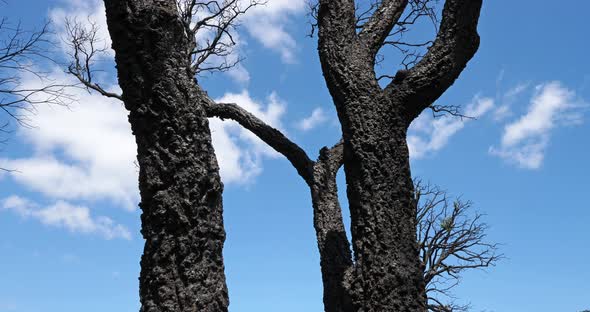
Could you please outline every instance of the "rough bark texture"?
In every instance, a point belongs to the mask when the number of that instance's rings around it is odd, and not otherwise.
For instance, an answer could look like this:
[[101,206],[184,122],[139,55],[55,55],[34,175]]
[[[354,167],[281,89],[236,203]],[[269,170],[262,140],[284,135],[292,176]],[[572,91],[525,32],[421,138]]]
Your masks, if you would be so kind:
[[138,148],[139,176],[142,216],[142,234],[146,241],[141,263],[140,288],[141,312],[226,311],[229,303],[224,273],[222,250],[225,237],[222,214],[222,184],[220,180],[218,166],[211,143],[211,137],[204,107],[204,97],[188,71],[188,41],[177,14],[175,1],[139,0],[105,0],[108,24],[115,52],[120,85],[123,91],[123,97]]
[[353,0],[320,0],[318,14],[319,53],[324,76],[341,121],[344,146],[344,163],[351,220],[352,243],[354,252],[354,263],[350,276],[350,293],[355,311],[371,312],[394,311],[426,311],[425,283],[416,242],[416,213],[413,201],[413,190],[406,137],[407,127],[418,114],[434,102],[457,78],[478,47],[479,39],[476,29],[481,0],[446,0],[440,31],[435,42],[423,60],[410,70],[405,79],[397,79],[383,91],[374,73],[375,54],[399,18],[408,1],[384,1],[373,17],[357,35],[355,25],[355,4]]
[[[311,161],[303,150],[278,131],[234,104],[214,104],[195,83],[188,62],[189,44],[173,0],[105,0],[109,29],[113,40],[123,97],[138,147],[142,217],[142,232],[146,240],[140,280],[140,294],[143,312],[178,311],[227,311],[228,300],[223,267],[222,250],[225,234],[223,227],[221,194],[222,190],[206,117],[233,118],[287,158],[310,187],[314,209],[314,220],[321,260],[325,309],[329,312],[423,312],[427,310],[424,278],[416,241],[416,213],[406,137],[407,127],[423,110],[431,105],[454,82],[478,48],[479,38],[476,28],[482,0],[446,0],[440,30],[426,56],[412,68],[399,75],[383,90],[374,73],[375,56],[408,4],[407,0],[384,0],[362,29],[357,34],[354,0],[319,0],[318,16],[319,52],[323,73],[342,126],[343,142],[330,149],[323,149],[317,162]],[[344,229],[335,180],[340,163],[344,163],[351,220],[353,258]]]
[[[316,231],[324,289],[325,312],[361,312],[403,311],[422,312],[427,310],[425,282],[416,239],[416,214],[406,135],[409,124],[451,86],[479,47],[479,37],[476,29],[482,0],[446,0],[440,30],[434,43],[424,58],[409,70],[400,71],[384,90],[380,86],[374,72],[376,55],[409,3],[405,0],[385,0],[380,3],[374,14],[357,34],[354,0],[320,0],[318,9],[319,53],[324,76],[338,113],[343,133],[343,141],[330,149],[323,148],[316,162],[311,161],[302,149],[282,134],[235,104],[216,104],[209,100],[206,108],[208,116],[233,119],[252,132],[288,159],[310,187],[314,211],[314,226]],[[337,198],[336,173],[343,162],[345,168],[349,206],[351,214],[353,258],[344,228],[341,209]]]
[[350,295],[350,286],[347,282],[347,277],[353,265],[349,242],[345,231],[341,209],[338,198],[336,175],[342,164],[343,156],[343,147],[341,142],[331,149],[323,148],[318,159],[314,164],[313,179],[310,187],[314,213],[314,226],[316,233],[319,252],[324,291],[323,298],[325,311],[336,312],[354,311]]
[[[320,56],[327,84],[335,103],[342,125],[344,144],[344,163],[351,220],[352,241],[355,259],[351,287],[353,303],[357,311],[426,311],[425,286],[419,264],[416,242],[414,210],[412,204],[413,191],[406,138],[406,128],[399,112],[399,108],[383,95],[373,73],[371,52],[358,40],[354,30],[346,30],[352,28],[354,15],[347,12],[345,4],[336,5],[332,0],[330,10],[321,10],[319,15]],[[342,16],[337,20],[325,17],[321,13]]]

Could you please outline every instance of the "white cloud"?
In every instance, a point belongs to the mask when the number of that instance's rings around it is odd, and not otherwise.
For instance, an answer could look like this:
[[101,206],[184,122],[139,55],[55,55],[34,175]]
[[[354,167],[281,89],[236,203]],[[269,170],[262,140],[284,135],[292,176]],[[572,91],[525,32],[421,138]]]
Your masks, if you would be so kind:
[[499,96],[500,105],[494,110],[493,116],[495,121],[500,121],[504,120],[509,117],[513,114],[511,107],[514,102],[526,91],[529,89],[529,83],[519,83],[514,87],[510,89],[506,92],[503,95]]
[[[285,63],[296,63],[297,42],[286,29],[291,17],[297,14],[304,13],[306,8],[306,0],[269,0],[262,4],[249,8],[246,13],[239,16],[236,24],[242,26],[235,29],[230,28],[231,40],[227,36],[221,40],[230,45],[235,44],[234,50],[229,54],[221,58],[213,56],[208,61],[209,64],[233,63],[243,56],[244,48],[248,44],[242,36],[242,29],[263,46],[280,54],[281,60]],[[239,64],[225,72],[226,74],[237,82],[245,85],[250,79],[250,75],[246,68]],[[217,29],[213,28],[200,30],[197,34],[197,42],[203,44],[207,44],[216,33]],[[208,15],[203,10],[195,13],[194,20],[195,22]],[[243,9],[250,5],[250,0],[244,0],[239,3],[239,7]]]
[[582,122],[582,114],[579,109],[584,106],[577,98],[575,92],[564,87],[560,82],[555,81],[537,86],[535,93],[530,102],[528,112],[515,121],[505,126],[500,147],[490,147],[490,153],[526,169],[538,169],[542,164],[545,152],[549,144],[551,131],[561,125],[578,124]]
[[[33,190],[55,199],[72,199],[87,200],[108,199],[134,211],[138,200],[137,173],[134,164],[136,153],[136,147],[127,118],[127,112],[120,102],[78,89],[70,92],[80,100],[68,107],[42,105],[36,107],[37,113],[29,118],[34,128],[20,128],[17,135],[32,147],[33,151],[32,155],[15,159],[0,159],[0,167],[14,168],[19,170],[8,174],[16,181]],[[37,79],[29,75],[23,78],[23,87],[33,88],[39,83]],[[71,79],[57,69],[52,75],[53,80],[71,83]]]
[[266,48],[271,49],[280,53],[282,61],[286,63],[294,63],[296,58],[295,55],[297,48],[296,40],[290,35],[286,29],[287,24],[291,16],[305,12],[306,4],[306,0],[268,0],[267,4],[255,7],[244,16],[244,25],[251,36],[258,40]]
[[504,104],[495,109],[494,112],[494,120],[497,121],[501,121],[507,118],[512,115],[512,112],[509,106],[510,105]]
[[[239,17],[238,23],[256,40],[264,47],[279,53],[283,62],[288,63],[294,63],[296,59],[297,42],[286,29],[291,16],[304,13],[306,9],[306,0],[268,0],[265,4],[255,6]],[[89,29],[90,23],[94,23],[98,30],[98,38],[104,41],[105,46],[108,47],[106,57],[114,58],[114,52],[111,48],[111,41],[106,20],[104,4],[102,0],[62,0],[62,4],[50,10],[49,17],[56,29],[56,34],[64,52],[69,53],[71,48],[61,39],[67,38],[66,25],[66,19],[77,21]],[[234,51],[223,58],[213,56],[208,62],[209,65],[220,64],[226,62],[230,64],[236,62],[241,56],[244,47],[247,43],[240,37],[240,32],[230,29],[232,40],[236,45]],[[248,70],[240,63],[225,72],[231,78],[241,84],[246,84],[251,79]],[[217,29],[210,28],[197,34],[197,41],[203,43],[211,39]],[[250,2],[244,0],[239,6],[246,7]],[[226,44],[231,44],[228,37],[223,38]],[[203,17],[197,13],[196,20]]]
[[314,128],[327,121],[329,119],[328,118],[322,108],[318,107],[313,110],[311,115],[301,120],[297,123],[297,128],[303,131],[308,131]]
[[[464,128],[466,122],[470,121],[470,119],[461,118],[453,116],[445,115],[434,119],[429,111],[425,111],[411,124],[407,138],[409,150],[411,157],[415,159],[422,158],[445,147],[453,135]],[[464,115],[471,117],[478,118],[484,115],[494,107],[494,102],[492,98],[479,97],[475,97],[472,102],[466,108]]]
[[237,63],[236,65],[225,72],[225,74],[226,74],[236,82],[244,85],[248,83],[250,80],[250,74],[248,70],[240,63]]
[[115,223],[112,219],[103,216],[95,217],[91,217],[90,210],[86,207],[72,205],[64,201],[58,201],[54,204],[46,207],[40,207],[36,204],[26,199],[16,196],[12,196],[3,200],[0,208],[3,210],[11,211],[23,218],[33,218],[48,226],[66,229],[73,233],[97,234],[107,239],[121,238],[131,240],[131,233],[125,226]]
[[[93,23],[97,31],[97,37],[100,43],[107,47],[105,54],[98,54],[94,57],[96,62],[102,57],[113,59],[116,53],[111,49],[111,40],[106,19],[104,1],[100,0],[63,0],[62,6],[51,9],[49,13],[49,17],[56,29],[56,36],[64,53],[68,54],[72,53],[71,49],[66,42],[68,36],[66,28],[66,20],[77,22],[87,30],[90,30]],[[238,62],[242,48],[245,43],[237,32],[230,30],[233,39],[236,44],[235,50],[224,57],[217,57],[213,55],[204,66],[214,66],[225,63],[230,64],[236,63],[236,65],[224,72],[232,79],[238,83],[243,84],[247,84],[250,79],[250,75],[248,71],[242,64]],[[196,38],[199,43],[204,44],[214,36],[216,29],[210,28],[203,31],[199,31]],[[222,39],[222,44],[231,45],[230,39],[227,36]]]

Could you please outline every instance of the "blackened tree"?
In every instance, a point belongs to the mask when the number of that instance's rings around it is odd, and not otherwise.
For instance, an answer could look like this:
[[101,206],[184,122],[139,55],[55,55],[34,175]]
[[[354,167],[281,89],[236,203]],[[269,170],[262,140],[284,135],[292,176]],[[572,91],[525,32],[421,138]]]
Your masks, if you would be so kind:
[[[237,1],[209,1],[105,0],[108,24],[113,43],[122,95],[108,93],[92,80],[91,49],[75,55],[69,70],[88,88],[124,101],[138,146],[139,180],[142,215],[142,234],[147,241],[141,263],[140,292],[142,311],[227,311],[228,299],[223,270],[222,247],[225,236],[222,214],[222,188],[207,121],[208,117],[232,119],[251,131],[289,160],[310,188],[314,210],[314,220],[320,256],[326,311],[425,311],[429,308],[427,281],[431,266],[422,262],[417,230],[416,191],[412,182],[406,136],[408,126],[423,110],[430,108],[435,112],[455,112],[452,108],[436,106],[434,102],[452,85],[479,47],[477,26],[482,0],[446,0],[436,39],[416,46],[428,45],[425,55],[408,53],[403,68],[394,75],[377,75],[375,69],[384,46],[409,47],[414,46],[391,37],[406,32],[417,17],[433,15],[427,0],[391,0],[375,1],[361,11],[353,0],[320,0],[316,6],[320,61],[326,82],[335,104],[342,128],[342,140],[331,148],[323,148],[316,162],[284,135],[234,103],[214,103],[199,86],[195,77],[203,70],[225,70],[234,64],[226,58],[233,43],[230,28],[236,17],[258,3]],[[344,227],[341,209],[337,198],[335,176],[342,164],[345,170],[352,229],[352,252]],[[198,31],[211,31],[210,40],[203,44],[194,39]],[[92,41],[93,37],[73,30],[74,37]],[[89,47],[72,41],[75,51]],[[383,88],[378,81],[389,77],[391,81]],[[220,63],[209,65],[217,58]]]
[[503,256],[498,250],[498,244],[487,241],[488,225],[482,221],[483,215],[472,211],[472,203],[458,198],[449,198],[447,193],[436,186],[419,181],[415,182],[417,238],[420,262],[424,277],[429,310],[435,312],[468,311],[469,304],[457,304],[451,290],[460,283],[461,276],[466,270],[479,269],[484,269],[495,265]]
[[354,255],[352,264],[345,272],[342,282],[333,284],[343,285],[350,298],[343,302],[343,306],[351,301],[350,311],[427,311],[426,286],[416,241],[416,213],[406,134],[410,123],[424,110],[431,106],[455,81],[478,49],[479,43],[477,27],[482,0],[446,0],[436,38],[424,56],[410,67],[399,70],[385,87],[380,86],[375,70],[377,56],[397,27],[410,2],[406,0],[379,0],[367,18],[359,19],[354,0],[319,0],[317,9],[318,49],[324,77],[339,117],[343,136],[343,159],[351,221],[352,244]]
[[[231,44],[229,29],[236,17],[256,3],[239,1],[105,0],[107,20],[118,71],[119,84],[123,92],[120,98],[129,112],[129,120],[138,147],[139,181],[142,215],[142,234],[146,241],[141,263],[140,288],[141,312],[200,311],[218,312],[227,311],[229,303],[222,252],[225,235],[222,212],[222,185],[208,127],[206,94],[198,85],[195,76],[200,70],[209,69],[206,61],[216,56],[223,58]],[[92,80],[88,61],[92,59],[92,46],[85,46],[72,42],[77,49],[87,48],[86,53],[75,54],[75,61],[69,69],[89,88],[101,92],[102,88]],[[196,44],[196,32],[211,30],[212,36],[207,45]],[[93,40],[91,35],[74,32],[79,37]],[[222,63],[215,68],[223,70],[226,66]]]

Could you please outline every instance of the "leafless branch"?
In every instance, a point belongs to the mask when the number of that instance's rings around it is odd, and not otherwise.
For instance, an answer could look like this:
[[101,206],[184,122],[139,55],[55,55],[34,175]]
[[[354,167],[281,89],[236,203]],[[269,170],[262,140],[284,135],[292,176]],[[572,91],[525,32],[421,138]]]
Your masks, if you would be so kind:
[[233,103],[216,103],[205,96],[204,97],[207,101],[206,106],[206,110],[208,117],[216,117],[222,119],[229,119],[237,122],[242,126],[252,132],[268,145],[286,157],[296,169],[299,174],[308,184],[312,183],[313,176],[312,172],[314,163],[308,156],[305,151],[289,139],[277,129],[272,127],[238,105]]
[[65,22],[66,38],[62,38],[70,50],[69,54],[70,63],[67,68],[67,72],[76,78],[87,91],[93,90],[106,97],[115,98],[122,101],[122,96],[113,92],[106,91],[99,83],[95,82],[95,74],[97,71],[94,66],[96,61],[107,54],[108,48],[105,39],[98,37],[99,29],[96,23],[89,18],[86,25],[77,20],[68,18]]
[[318,26],[318,16],[319,4],[318,2],[313,0],[309,0],[307,3],[308,7],[308,21],[310,25],[310,30],[308,36],[312,38],[315,34]]
[[420,0],[382,0],[380,1],[374,1],[364,10],[357,9],[357,28],[360,28],[359,38],[369,47],[371,55],[376,55],[383,45],[385,40],[389,37],[392,30],[396,25],[400,27],[400,19],[409,2],[413,5]]
[[[39,69],[38,60],[50,60],[48,51],[52,44],[47,38],[49,33],[49,27],[47,23],[38,30],[25,30],[20,23],[10,23],[6,17],[1,17],[0,22],[0,111],[6,119],[0,122],[0,132],[4,135],[11,133],[11,122],[24,127],[31,127],[30,115],[35,113],[38,105],[43,104],[68,105],[72,100],[66,91],[66,86],[51,80],[48,74]],[[0,167],[0,171],[14,172],[15,170]],[[5,144],[8,139],[3,136],[0,140],[0,144]]]
[[[48,56],[48,48],[52,44],[47,38],[49,31],[49,25],[45,24],[40,30],[34,31],[24,30],[20,23],[13,25],[5,18],[1,18],[0,23],[0,110],[11,120],[16,121],[19,125],[27,127],[31,126],[28,116],[36,111],[36,105],[43,104],[68,105],[72,100],[71,96],[66,93],[67,86],[51,80],[47,73],[40,70],[36,63],[40,60],[51,60]],[[23,86],[23,82],[27,75],[40,81],[41,87]],[[1,128],[5,130],[10,123],[5,122]]]
[[454,105],[445,105],[433,104],[428,107],[431,111],[434,118],[437,118],[443,116],[451,116],[458,117],[462,119],[476,119],[476,118],[472,116],[468,116],[462,113],[461,108],[460,106]]
[[[204,2],[183,0],[178,2],[187,33],[192,38],[196,38],[198,31],[207,31],[207,28],[214,27],[218,30],[213,41],[208,42],[206,48],[199,48],[197,40],[193,41],[193,53],[191,57],[191,69],[197,74],[203,71],[220,70],[234,66],[216,65],[205,65],[205,59],[211,56],[229,55],[230,51],[220,52],[230,46],[220,40],[225,35],[231,39],[231,34],[227,28],[235,26],[235,18],[253,6],[262,2],[251,1],[244,7],[235,0],[222,2],[214,1]],[[216,103],[203,92],[203,97],[206,111],[209,117],[215,117],[234,120],[247,129],[251,131],[270,146],[283,155],[292,163],[302,177],[308,182],[312,180],[311,173],[313,163],[302,149],[291,141],[278,130],[265,123],[254,115],[234,103]],[[93,90],[104,96],[123,100],[121,95],[107,91],[95,82],[93,65],[98,57],[106,52],[106,47],[103,40],[97,37],[98,31],[97,25],[89,20],[86,26],[74,20],[66,20],[67,37],[65,41],[71,51],[71,62],[68,68],[68,72],[75,77],[89,91]],[[194,21],[194,15],[202,16],[198,21]],[[203,10],[210,14],[203,17]]]
[[[415,43],[404,37],[412,28],[423,20],[430,22],[436,32],[438,28],[438,16],[436,10],[439,0],[373,0],[369,1],[355,1],[356,22],[355,27],[358,32],[359,37],[370,49],[375,58],[375,64],[378,65],[385,57],[377,52],[385,47],[391,46],[403,55],[401,65],[408,69],[417,63],[425,55],[424,51],[434,43],[430,40]],[[308,2],[311,28],[310,36],[314,35],[317,24],[318,3],[312,0]],[[394,75],[380,75],[379,80],[387,78],[392,79]]]
[[219,1],[201,0],[177,0],[178,7],[185,30],[186,35],[190,42],[188,54],[190,58],[188,61],[190,73],[197,75],[205,72],[226,71],[237,65],[242,60],[234,55],[234,49],[237,44],[235,40],[235,28],[239,25],[238,18],[255,6],[265,4],[266,0],[225,0]]
[[453,298],[450,290],[460,282],[461,275],[464,271],[472,269],[484,269],[494,265],[504,256],[498,253],[498,244],[486,241],[488,226],[482,220],[483,215],[471,212],[472,203],[464,201],[459,198],[452,199],[448,197],[446,192],[435,186],[416,181],[415,188],[417,236],[421,262],[424,270],[424,278],[427,285],[426,291],[432,311],[464,311],[469,306],[463,306],[452,303],[442,304],[440,297]]

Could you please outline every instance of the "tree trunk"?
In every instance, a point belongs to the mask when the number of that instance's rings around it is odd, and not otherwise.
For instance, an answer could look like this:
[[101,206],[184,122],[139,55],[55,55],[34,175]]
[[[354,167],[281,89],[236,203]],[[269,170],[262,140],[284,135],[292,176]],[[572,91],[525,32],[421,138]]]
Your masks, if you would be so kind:
[[[363,311],[426,311],[425,285],[416,242],[415,208],[413,198],[413,184],[410,177],[409,160],[404,127],[398,132],[384,120],[392,120],[396,112],[386,109],[353,116],[358,118],[347,118],[350,149],[343,160],[343,147],[347,147],[346,140],[331,149],[322,149],[318,160],[314,163],[313,180],[310,186],[314,211],[314,222],[319,248],[324,289],[324,304],[326,312]],[[337,195],[336,174],[343,161],[347,175],[348,193],[352,222],[353,246],[355,253],[355,262],[351,260],[350,248],[343,225],[342,214]],[[378,94],[371,99],[383,99]],[[372,129],[376,125],[389,125]],[[377,103],[370,104],[374,107],[381,106]]]
[[354,7],[351,1],[325,1],[318,17],[319,25],[319,53],[325,79],[335,105],[342,128],[344,147],[344,167],[347,184],[347,194],[351,216],[351,228],[354,257],[354,267],[351,277],[351,294],[356,311],[370,312],[403,311],[421,312],[426,311],[425,285],[420,265],[419,254],[416,242],[415,221],[415,211],[413,203],[413,191],[406,138],[407,121],[403,117],[403,103],[396,103],[384,94],[375,77],[373,69],[373,55],[368,46],[359,39],[354,30]]
[[146,241],[141,263],[140,288],[141,312],[227,311],[229,302],[225,280],[222,250],[225,237],[222,214],[222,186],[204,108],[203,96],[189,71],[189,45],[178,15],[175,1],[134,0],[105,0],[108,24],[115,52],[120,86],[138,148],[140,203],[142,211],[142,234]]
[[425,285],[416,238],[416,214],[406,135],[408,126],[422,111],[432,105],[454,82],[478,49],[479,41],[477,26],[482,0],[445,0],[439,32],[425,56],[410,69],[399,71],[385,89],[380,86],[374,70],[378,54],[410,2],[406,0],[385,0],[377,2],[371,16],[363,20],[358,19],[355,0],[319,0],[317,9],[318,49],[323,74],[337,111],[342,128],[344,152],[344,166],[351,219],[351,227],[354,262],[350,280],[350,291],[354,308],[360,312],[380,312],[391,311],[424,312],[427,308]]
[[[349,115],[347,133],[344,137],[344,163],[350,209],[355,262],[353,296],[360,311],[426,311],[425,285],[420,267],[419,254],[416,242],[415,221],[415,211],[413,203],[413,186],[411,178],[405,126],[394,111],[365,109],[364,113],[356,112]],[[374,107],[379,107],[378,103],[369,103]],[[366,107],[370,104],[355,103]]]
[[357,311],[373,312],[394,311],[426,311],[425,285],[420,264],[418,247],[416,243],[415,210],[413,203],[413,185],[411,177],[405,123],[396,107],[378,91],[376,83],[357,82],[351,90],[363,92],[358,94],[346,91],[342,97],[350,101],[337,105],[343,124],[344,150],[344,166],[347,184],[347,194],[351,216],[351,229],[355,263],[352,280],[352,295]]
[[341,143],[331,149],[323,148],[320,152],[320,157],[314,165],[313,176],[313,181],[310,186],[314,211],[314,226],[316,233],[319,251],[322,276],[324,291],[323,296],[325,312],[350,312],[355,311],[350,296],[350,286],[347,281],[347,274],[350,274],[353,265],[349,242],[345,231],[341,209],[338,198],[336,175],[342,163],[342,145]]

